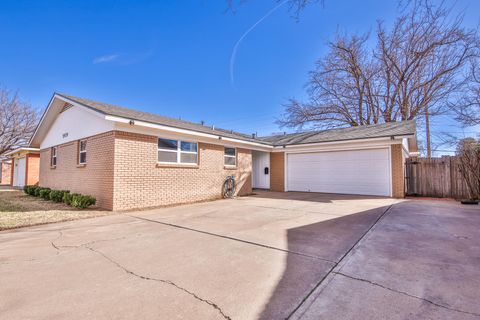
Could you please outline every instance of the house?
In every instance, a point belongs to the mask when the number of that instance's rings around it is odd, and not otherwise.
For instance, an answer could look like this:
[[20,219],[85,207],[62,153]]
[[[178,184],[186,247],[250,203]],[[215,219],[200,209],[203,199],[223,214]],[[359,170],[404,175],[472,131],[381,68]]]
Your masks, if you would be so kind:
[[9,159],[4,159],[0,161],[0,185],[11,185],[12,167],[12,161]]
[[121,210],[202,201],[221,197],[223,183],[227,176],[235,175],[237,183],[237,195],[245,195],[252,193],[252,188],[261,188],[276,191],[301,191],[404,197],[404,160],[417,150],[415,123],[410,121],[352,128],[258,137],[129,109],[76,97],[55,93],[50,101],[30,142],[30,147],[40,149],[40,186],[68,190],[96,197],[98,206],[113,210]]
[[37,148],[24,147],[20,147],[8,152],[4,154],[12,160],[11,171],[11,180],[10,184],[15,188],[21,188],[26,185],[36,185],[39,181],[40,157],[40,150]]

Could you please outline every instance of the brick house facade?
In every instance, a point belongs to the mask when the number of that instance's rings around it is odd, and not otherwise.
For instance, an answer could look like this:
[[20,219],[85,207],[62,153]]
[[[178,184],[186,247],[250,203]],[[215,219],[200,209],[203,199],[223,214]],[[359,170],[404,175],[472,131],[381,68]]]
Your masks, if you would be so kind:
[[115,141],[115,132],[108,132],[92,136],[87,138],[87,152],[88,160],[86,165],[82,165],[78,164],[78,141],[68,142],[57,146],[57,162],[56,166],[51,166],[51,148],[42,149],[40,152],[40,186],[61,190],[69,190],[72,192],[94,196],[97,200],[97,206],[112,210],[113,208],[114,147]]
[[223,182],[228,175],[235,175],[237,183],[237,195],[247,195],[252,193],[251,177],[252,159],[250,150],[239,148],[237,154],[237,167],[224,167],[223,146],[202,143],[198,144],[198,165],[186,167],[179,165],[161,165],[157,163],[157,137],[153,136],[119,131],[112,131],[83,139],[87,141],[87,164],[78,165],[78,141],[67,143],[57,146],[57,163],[54,167],[50,165],[52,148],[42,149],[40,153],[41,162],[40,185],[54,189],[63,189],[96,197],[98,206],[111,210],[128,210],[132,209],[202,201],[221,198]]
[[[382,178],[368,183],[375,184],[373,189],[359,190],[364,194],[404,197],[404,163],[410,152],[415,150],[415,129],[411,122],[387,124],[326,132],[316,132],[274,136],[261,138],[141,112],[79,98],[55,94],[43,116],[29,145],[40,149],[40,157],[28,159],[33,164],[39,160],[40,186],[69,190],[73,192],[95,196],[99,207],[114,210],[127,210],[203,201],[221,198],[223,183],[227,176],[234,175],[237,183],[237,195],[249,195],[262,174],[262,185],[273,191],[300,191],[289,180],[296,171],[292,169],[289,158],[296,156],[316,155],[320,158],[326,154],[349,158],[331,162],[337,166],[330,172],[339,172],[338,162],[349,164],[349,172],[355,167],[357,155],[366,158],[363,163],[368,167],[373,166],[373,175],[379,174]],[[323,178],[307,168],[303,173],[301,165],[295,170],[313,182]],[[348,178],[355,182],[356,174],[343,175],[345,186],[350,186]],[[330,174],[330,179],[336,182],[337,176]],[[302,191],[310,191],[311,186],[306,186]],[[363,174],[365,180],[370,176]]]

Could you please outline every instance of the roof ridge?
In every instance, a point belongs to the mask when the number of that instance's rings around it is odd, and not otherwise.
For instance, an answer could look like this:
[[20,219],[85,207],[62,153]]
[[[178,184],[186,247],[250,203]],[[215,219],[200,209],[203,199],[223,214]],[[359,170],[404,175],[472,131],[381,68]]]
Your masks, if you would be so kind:
[[[83,100],[98,104],[102,104],[108,106],[119,108],[130,111],[133,111],[149,115],[157,116],[170,119],[187,123],[197,125],[201,125],[200,123],[196,123],[192,121],[181,119],[179,119],[151,112],[147,112],[139,109],[122,106],[104,102],[87,98],[84,98],[76,96],[68,95],[60,93],[57,93],[57,94],[69,99],[82,103],[81,100]],[[209,126],[204,126],[207,127]]]
[[270,143],[262,140],[247,133],[243,133],[232,130],[221,128],[214,125],[209,126],[196,122],[166,116],[155,113],[142,111],[143,110],[129,108],[108,103],[57,92],[55,94],[59,96],[76,102],[84,106],[95,110],[104,114],[128,118],[135,120],[143,121],[165,125],[182,129],[187,129],[206,133],[223,135],[227,137],[244,139],[250,141],[271,145]]

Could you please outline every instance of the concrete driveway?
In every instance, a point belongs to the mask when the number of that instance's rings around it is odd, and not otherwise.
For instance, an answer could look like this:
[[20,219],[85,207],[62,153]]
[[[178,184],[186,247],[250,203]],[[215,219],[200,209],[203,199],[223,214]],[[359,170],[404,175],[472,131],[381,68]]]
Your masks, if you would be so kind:
[[480,319],[480,209],[447,202],[421,201],[398,201],[393,199],[319,194],[259,192],[256,196],[124,214],[99,218],[0,232],[0,314],[3,319],[329,319]]

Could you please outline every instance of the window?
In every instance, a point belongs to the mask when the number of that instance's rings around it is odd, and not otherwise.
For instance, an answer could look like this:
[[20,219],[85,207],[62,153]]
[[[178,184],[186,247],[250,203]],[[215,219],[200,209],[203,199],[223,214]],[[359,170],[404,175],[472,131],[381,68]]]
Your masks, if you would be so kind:
[[193,164],[197,164],[198,160],[198,147],[197,143],[175,140],[158,138],[158,162],[163,163],[170,163]]
[[224,150],[224,164],[227,166],[236,166],[236,150],[235,148],[225,147]]
[[52,147],[51,150],[51,166],[54,167],[57,165],[57,147]]
[[86,148],[87,142],[86,140],[80,140],[79,143],[79,148],[78,163],[81,164],[86,164],[87,156]]

